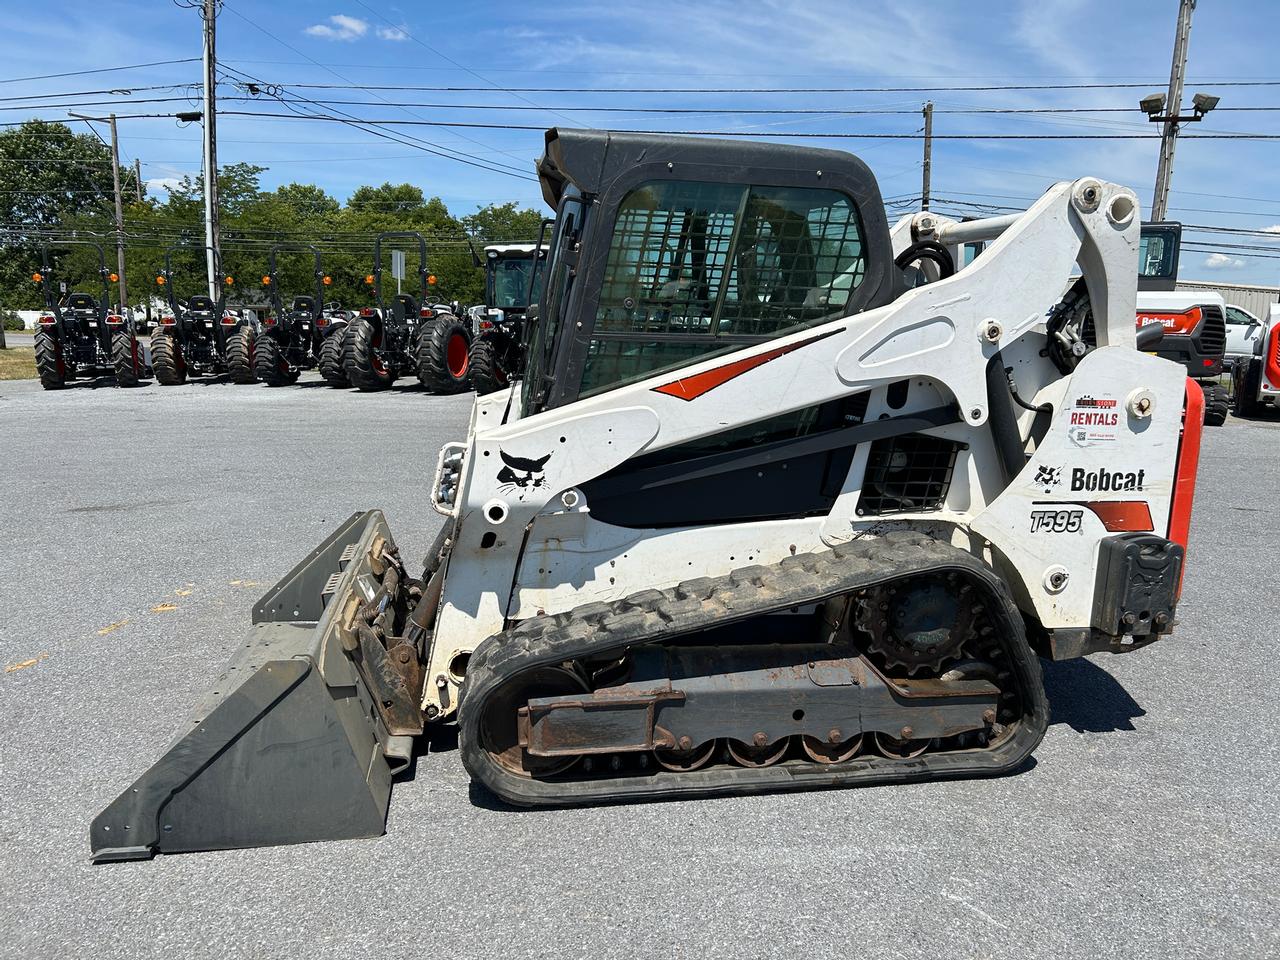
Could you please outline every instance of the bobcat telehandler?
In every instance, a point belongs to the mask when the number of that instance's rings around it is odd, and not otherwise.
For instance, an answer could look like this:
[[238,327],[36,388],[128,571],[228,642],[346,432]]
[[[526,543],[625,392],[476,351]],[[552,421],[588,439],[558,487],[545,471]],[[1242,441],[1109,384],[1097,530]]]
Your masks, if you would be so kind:
[[[241,384],[255,383],[254,342],[256,338],[256,322],[237,315],[226,308],[227,293],[234,282],[232,277],[225,275],[220,295],[216,301],[204,292],[192,294],[182,301],[176,288],[172,254],[184,247],[180,245],[166,248],[163,271],[156,278],[157,285],[166,293],[169,312],[161,316],[159,325],[151,337],[152,364],[157,382],[163,385],[181,385],[191,376],[210,376],[226,373],[233,382]],[[202,272],[199,284],[202,291],[206,289]]]
[[[474,402],[467,438],[444,445],[427,495],[444,522],[420,577],[411,572],[379,511],[354,514],[257,602],[249,635],[168,752],[92,822],[94,860],[381,834],[392,784],[427,725],[456,723],[462,761],[473,779],[510,804],[553,806],[996,775],[1019,771],[1044,734],[1049,713],[1038,659],[1135,650],[1168,635],[1175,622],[1201,435],[1203,395],[1182,367],[1138,350],[1134,322],[1139,206],[1131,190],[1091,178],[1056,184],[1023,214],[962,223],[920,213],[889,228],[873,174],[852,154],[781,145],[553,128],[537,171],[556,220],[524,378]],[[960,245],[987,240],[984,255],[955,272]],[[907,270],[934,281],[907,289]]]
[[123,307],[119,313],[112,310],[110,285],[119,278],[107,269],[102,244],[91,240],[72,240],[65,243],[84,244],[96,250],[101,291],[97,296],[83,291],[70,292],[63,299],[54,287],[55,273],[54,260],[47,245],[41,246],[41,266],[31,279],[40,286],[45,308],[38,319],[34,338],[36,369],[42,387],[47,390],[60,389],[78,376],[114,376],[119,387],[136,387],[150,375],[138,343],[133,320]]
[[[347,375],[352,385],[363,391],[385,390],[403,373],[413,370],[424,387],[435,393],[456,393],[466,389],[468,382],[468,353],[471,333],[450,304],[431,298],[437,281],[427,268],[427,246],[424,238],[417,232],[386,232],[374,239],[374,271],[365,278],[373,290],[377,306],[363,308],[346,333],[344,362]],[[400,292],[384,300],[382,284],[382,247],[384,240],[411,239],[417,247],[418,296]]]
[[[331,278],[323,272],[320,251],[312,245],[276,244],[268,253],[268,273],[262,277],[271,305],[271,311],[265,319],[254,346],[254,369],[258,380],[272,388],[296,383],[302,371],[318,366],[327,330],[324,291],[331,283]],[[313,276],[314,288],[312,294],[295,296],[286,309],[280,281],[277,257],[279,251],[290,248],[308,250],[313,256]]]
[[514,243],[485,245],[484,249],[485,303],[468,311],[472,322],[472,339],[469,356],[471,382],[477,393],[484,394],[504,389],[520,371],[525,343],[525,315],[530,305],[536,303],[540,293],[541,267],[545,265],[545,248],[541,235],[537,244]]

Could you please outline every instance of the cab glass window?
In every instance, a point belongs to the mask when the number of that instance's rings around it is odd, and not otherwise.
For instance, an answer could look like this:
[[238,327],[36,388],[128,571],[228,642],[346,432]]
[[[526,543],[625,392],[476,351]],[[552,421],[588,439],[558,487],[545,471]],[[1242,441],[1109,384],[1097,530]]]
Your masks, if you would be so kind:
[[660,181],[644,184],[628,194],[620,206],[608,256],[580,394],[584,396],[725,351],[838,317],[863,279],[866,267],[861,220],[850,197],[832,190],[692,182]]

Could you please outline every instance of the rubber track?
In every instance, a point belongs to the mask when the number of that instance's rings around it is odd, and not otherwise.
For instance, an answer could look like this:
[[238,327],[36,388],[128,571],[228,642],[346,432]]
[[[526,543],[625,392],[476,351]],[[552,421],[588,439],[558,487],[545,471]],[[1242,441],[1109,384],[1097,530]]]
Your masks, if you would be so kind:
[[257,382],[254,367],[254,337],[248,328],[242,327],[229,336],[226,345],[226,367],[231,380],[238,384],[251,384]]
[[1205,407],[1204,422],[1206,426],[1220,426],[1224,424],[1227,418],[1230,407],[1229,393],[1225,387],[1216,383],[1210,385],[1205,391]]
[[344,348],[347,330],[343,329],[332,331],[322,342],[318,360],[318,368],[323,378],[331,387],[348,388],[351,384],[344,365]]
[[469,339],[469,331],[454,314],[441,312],[431,322],[431,326],[420,334],[417,355],[417,377],[426,389],[439,394],[454,394],[467,390],[468,378],[466,374],[457,380],[447,368],[447,346],[452,335],[459,330]]
[[497,345],[492,337],[482,335],[471,344],[469,360],[469,374],[476,393],[482,395],[505,389],[509,384],[509,378],[502,372]]
[[138,387],[140,382],[139,363],[135,348],[135,340],[131,334],[124,332],[119,332],[112,335],[112,351],[113,363],[117,385],[121,387]]
[[1237,361],[1239,366],[1233,377],[1234,392],[1232,402],[1232,413],[1238,417],[1251,417],[1257,415],[1263,405],[1256,399],[1260,388],[1262,361],[1243,358]]
[[162,385],[176,385],[184,383],[186,379],[186,366],[179,366],[178,348],[172,336],[166,333],[156,333],[151,338],[151,346],[152,368],[158,383]]
[[[1023,620],[1003,581],[987,566],[962,550],[917,532],[903,531],[838,546],[830,551],[790,557],[775,565],[746,567],[723,577],[691,580],[666,590],[650,589],[613,603],[592,602],[565,613],[532,618],[479,644],[470,660],[460,702],[459,743],[463,762],[470,775],[502,799],[517,805],[553,806],[888,783],[1008,774],[1018,769],[1040,742],[1047,726],[1048,710],[1038,660],[1027,643]],[[928,753],[908,761],[866,755],[840,765],[784,764],[759,769],[721,766],[690,772],[669,772],[576,780],[537,780],[516,775],[493,762],[480,744],[478,731],[485,704],[504,682],[533,667],[617,651],[636,644],[675,640],[711,627],[811,603],[906,576],[953,570],[964,574],[987,599],[985,614],[996,629],[991,642],[1000,645],[1020,695],[1023,713],[1012,734],[993,748]]]
[[36,366],[40,382],[43,388],[47,390],[61,389],[65,387],[66,379],[58,370],[58,357],[59,345],[51,334],[43,330],[37,330],[34,339],[34,349]]

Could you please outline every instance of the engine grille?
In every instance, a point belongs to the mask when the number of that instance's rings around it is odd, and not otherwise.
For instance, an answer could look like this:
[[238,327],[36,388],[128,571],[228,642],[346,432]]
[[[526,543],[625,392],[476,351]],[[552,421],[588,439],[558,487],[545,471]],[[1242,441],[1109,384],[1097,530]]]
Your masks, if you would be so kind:
[[1204,317],[1198,338],[1201,353],[1210,356],[1219,356],[1224,353],[1226,344],[1226,331],[1225,318],[1221,309],[1215,305],[1206,305],[1202,307]]
[[877,516],[894,513],[930,511],[940,509],[948,492],[960,443],[919,433],[874,441],[872,445],[857,510],[859,516]]

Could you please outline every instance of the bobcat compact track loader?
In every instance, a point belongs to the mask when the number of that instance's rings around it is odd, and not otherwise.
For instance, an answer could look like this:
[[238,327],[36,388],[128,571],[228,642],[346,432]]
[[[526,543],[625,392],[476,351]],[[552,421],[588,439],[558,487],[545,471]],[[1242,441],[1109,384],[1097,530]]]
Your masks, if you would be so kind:
[[[427,724],[457,723],[461,760],[474,779],[513,805],[561,805],[997,775],[1018,771],[1043,736],[1049,713],[1037,658],[1137,650],[1174,627],[1201,435],[1203,395],[1180,366],[1136,350],[1134,321],[1139,212],[1131,190],[1089,178],[1057,184],[1022,215],[960,223],[922,213],[888,227],[875,179],[858,158],[831,150],[583,130],[549,130],[538,173],[557,220],[523,380],[475,400],[467,438],[442,448],[429,499],[445,521],[420,578],[411,575],[379,511],[353,515],[259,601],[240,651],[165,755],[92,822],[94,860],[381,834],[392,784]],[[955,272],[961,244],[989,240],[983,256]]]

